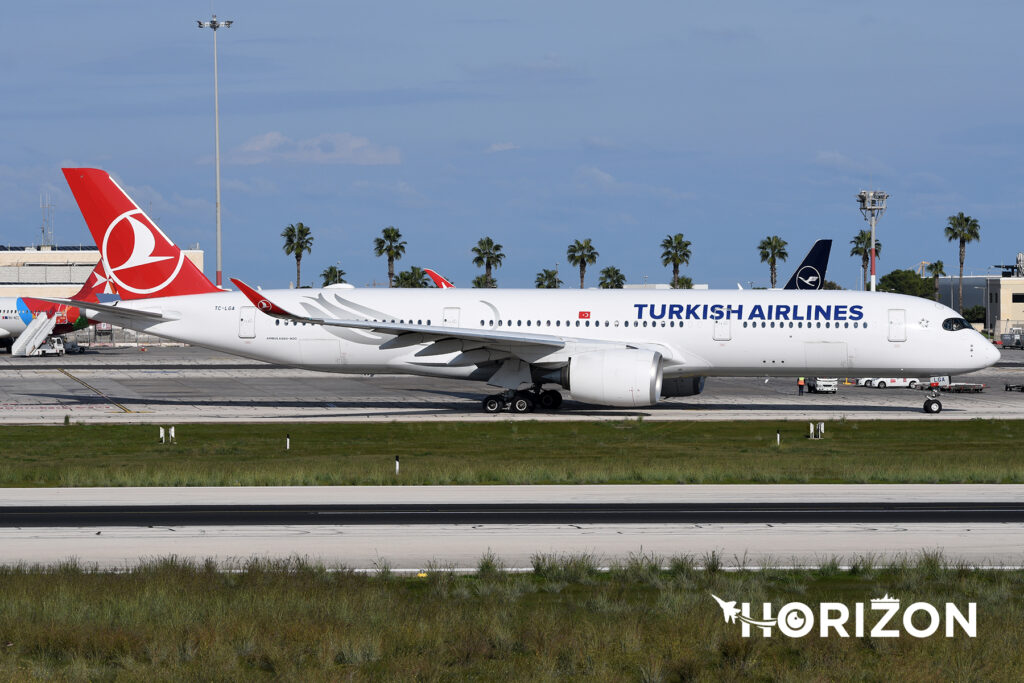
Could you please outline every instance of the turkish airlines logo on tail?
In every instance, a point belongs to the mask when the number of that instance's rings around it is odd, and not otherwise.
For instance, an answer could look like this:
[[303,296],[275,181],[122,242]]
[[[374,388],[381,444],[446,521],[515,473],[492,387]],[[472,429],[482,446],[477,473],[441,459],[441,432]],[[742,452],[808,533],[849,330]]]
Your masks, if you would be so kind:
[[101,256],[107,276],[117,287],[136,294],[152,294],[158,292],[173,282],[183,264],[184,255],[144,213],[136,207],[114,219],[106,229],[101,245]]
[[257,304],[258,307],[261,311],[268,312],[274,307],[269,301],[265,299],[261,299]]

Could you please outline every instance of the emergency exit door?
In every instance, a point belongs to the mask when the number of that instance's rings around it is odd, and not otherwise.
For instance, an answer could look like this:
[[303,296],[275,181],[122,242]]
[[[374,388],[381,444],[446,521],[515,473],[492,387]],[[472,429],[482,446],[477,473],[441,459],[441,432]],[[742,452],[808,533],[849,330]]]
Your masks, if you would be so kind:
[[450,327],[459,327],[460,321],[460,308],[456,307],[443,308],[443,326]]
[[240,338],[255,338],[255,317],[256,309],[252,306],[244,306],[239,309],[239,330],[238,334]]

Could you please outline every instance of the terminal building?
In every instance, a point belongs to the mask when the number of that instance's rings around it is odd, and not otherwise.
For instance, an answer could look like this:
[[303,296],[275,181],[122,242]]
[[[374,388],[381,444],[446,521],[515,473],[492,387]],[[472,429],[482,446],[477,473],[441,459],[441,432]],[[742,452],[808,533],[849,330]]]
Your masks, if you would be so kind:
[[[1024,252],[1018,253],[1015,264],[998,266],[1002,271],[1000,275],[964,275],[963,280],[963,305],[965,310],[977,306],[984,306],[986,313],[984,327],[997,336],[1008,332],[1010,328],[1024,327]],[[957,275],[939,277],[939,302],[954,308],[958,309],[958,302],[960,281]]]
[[[78,292],[100,259],[99,251],[93,246],[69,246],[43,245],[39,246],[0,246],[0,297],[68,297]],[[182,251],[202,271],[204,252],[195,248]]]

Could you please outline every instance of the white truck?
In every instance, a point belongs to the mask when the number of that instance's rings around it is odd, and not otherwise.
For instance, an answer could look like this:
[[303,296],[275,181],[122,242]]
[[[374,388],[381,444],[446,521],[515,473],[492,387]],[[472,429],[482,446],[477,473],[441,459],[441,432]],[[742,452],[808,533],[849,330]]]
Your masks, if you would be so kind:
[[52,337],[31,352],[30,356],[61,356],[65,355],[66,351],[62,337]]
[[807,386],[809,393],[837,393],[838,385],[838,378],[826,378],[817,377],[811,378],[807,381]]

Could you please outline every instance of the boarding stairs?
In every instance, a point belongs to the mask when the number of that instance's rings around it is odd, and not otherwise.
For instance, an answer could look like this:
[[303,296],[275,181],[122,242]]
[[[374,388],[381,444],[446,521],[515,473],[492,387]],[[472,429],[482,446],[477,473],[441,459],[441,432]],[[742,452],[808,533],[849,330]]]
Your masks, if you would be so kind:
[[56,316],[52,317],[45,313],[40,313],[15,340],[11,348],[11,356],[29,356],[46,341],[54,329],[56,322]]

